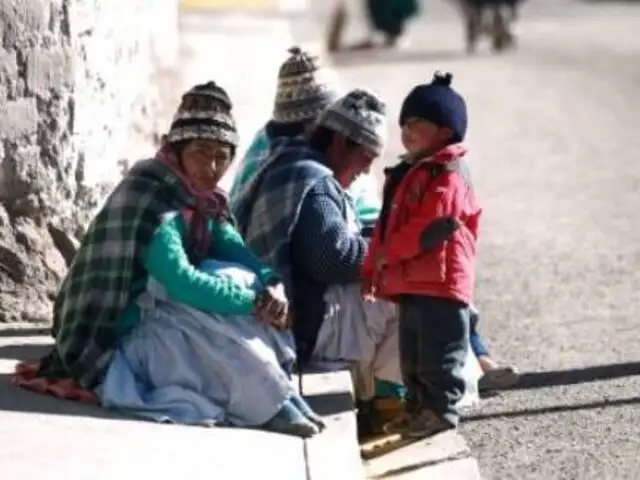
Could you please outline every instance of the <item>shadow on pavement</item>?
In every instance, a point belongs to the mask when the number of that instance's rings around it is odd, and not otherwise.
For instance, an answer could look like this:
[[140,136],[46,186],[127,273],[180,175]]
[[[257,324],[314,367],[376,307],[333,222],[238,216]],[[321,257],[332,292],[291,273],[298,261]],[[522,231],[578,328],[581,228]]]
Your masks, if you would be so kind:
[[326,416],[335,415],[347,412],[353,411],[353,400],[350,392],[332,392],[324,394],[305,396],[306,399],[313,410],[321,416]]
[[6,328],[0,329],[0,338],[13,337],[19,337],[42,336],[49,336],[51,329],[50,327],[34,326],[27,326],[29,327],[10,328]]
[[0,359],[8,359],[22,361],[26,361],[37,360],[44,356],[51,349],[51,345],[31,344],[25,343],[27,344],[13,344],[0,346]]
[[[7,412],[33,413],[75,416],[122,420],[127,418],[94,405],[86,404],[57,398],[53,396],[38,394],[16,386],[12,382],[12,374],[5,370],[0,376],[0,413]],[[16,344],[0,345],[0,362],[9,361],[27,361],[39,359],[51,349],[51,345],[31,343],[25,338],[25,344]],[[37,335],[34,331],[29,329],[24,332],[16,333],[15,337],[24,337]],[[5,331],[2,337],[8,337]]]
[[552,371],[545,372],[527,373],[522,374],[517,385],[508,390],[532,389],[565,385],[571,385],[596,381],[614,379],[624,377],[640,375],[640,362],[629,362],[623,363],[595,366],[579,369]]
[[13,385],[10,374],[2,374],[0,377],[0,413],[9,412],[49,414],[88,417],[106,419],[111,419],[126,420],[127,418],[116,414],[95,405],[91,405],[73,401],[60,399],[49,395],[43,395],[31,392]]
[[514,411],[499,412],[464,416],[462,420],[464,423],[481,421],[495,419],[503,419],[512,418],[568,412],[582,410],[588,410],[604,408],[618,407],[622,407],[630,405],[640,404],[640,397],[629,398],[610,400],[605,400],[594,402],[579,403],[570,405],[562,405]]

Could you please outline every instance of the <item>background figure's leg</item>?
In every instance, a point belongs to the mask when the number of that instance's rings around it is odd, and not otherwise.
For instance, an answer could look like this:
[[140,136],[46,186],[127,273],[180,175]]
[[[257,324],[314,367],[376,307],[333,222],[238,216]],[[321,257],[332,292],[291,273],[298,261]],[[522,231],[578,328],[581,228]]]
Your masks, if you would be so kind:
[[514,40],[510,30],[510,23],[506,15],[506,7],[500,2],[492,7],[492,47],[495,52],[500,52],[512,46],[514,42]]
[[488,347],[480,335],[477,328],[479,320],[479,313],[472,305],[470,308],[470,342],[472,350],[483,368],[483,372],[485,370],[482,364],[482,359],[486,357],[490,357],[490,353]]
[[329,20],[329,26],[327,36],[327,50],[330,52],[336,52],[342,49],[345,28],[348,21],[348,16],[347,9],[344,3],[344,0],[337,1]]
[[462,0],[462,9],[465,23],[466,47],[468,53],[475,53],[482,28],[482,21],[483,13],[482,8],[477,6],[470,0]]
[[351,372],[356,399],[360,402],[367,402],[373,399],[375,392],[373,369],[370,363],[363,362],[359,362],[351,368]]
[[373,434],[374,430],[373,399],[375,391],[374,383],[373,372],[369,365],[358,363],[351,367],[351,374],[354,387],[356,402],[358,437],[361,439],[369,437]]
[[478,383],[478,387],[480,391],[503,389],[508,388],[516,384],[520,378],[517,369],[513,366],[501,366],[492,358],[488,347],[480,335],[478,327],[479,321],[479,313],[474,306],[470,306],[470,340],[471,348],[478,361],[482,370],[483,374]]

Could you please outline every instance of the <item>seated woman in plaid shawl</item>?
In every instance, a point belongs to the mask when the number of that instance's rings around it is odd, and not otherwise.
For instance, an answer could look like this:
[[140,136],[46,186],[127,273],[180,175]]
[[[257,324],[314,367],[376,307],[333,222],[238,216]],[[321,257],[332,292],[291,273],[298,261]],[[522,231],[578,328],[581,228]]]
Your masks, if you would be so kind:
[[322,421],[296,392],[289,378],[295,358],[292,338],[287,328],[288,302],[278,276],[249,251],[233,224],[225,196],[215,187],[236,154],[237,135],[229,97],[222,88],[212,82],[191,88],[184,96],[163,146],[154,159],[138,162],[111,195],[90,228],[55,302],[53,335],[56,341],[53,351],[40,362],[39,377],[70,378],[83,387],[95,391],[102,405],[157,420],[194,424],[226,424],[264,428],[306,437],[322,429]]

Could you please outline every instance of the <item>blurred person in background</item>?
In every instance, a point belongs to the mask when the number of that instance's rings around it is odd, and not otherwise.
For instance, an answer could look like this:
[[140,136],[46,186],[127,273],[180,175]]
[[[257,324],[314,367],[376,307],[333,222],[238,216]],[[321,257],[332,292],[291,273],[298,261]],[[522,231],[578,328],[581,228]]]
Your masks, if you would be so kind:
[[513,30],[513,26],[518,17],[521,0],[454,0],[461,12],[465,22],[465,36],[467,52],[472,54],[476,51],[478,42],[483,35],[490,36],[493,51],[500,52],[515,46],[515,38]]
[[[410,20],[419,14],[419,4],[417,0],[363,0],[357,0],[362,3],[357,12],[366,16],[369,29],[369,33],[365,39],[347,48],[353,50],[380,48],[393,48],[399,45],[404,36],[407,24]],[[344,33],[349,17],[349,10],[345,0],[341,0],[334,7],[330,22],[327,46],[329,52],[337,52],[345,49],[343,42]]]

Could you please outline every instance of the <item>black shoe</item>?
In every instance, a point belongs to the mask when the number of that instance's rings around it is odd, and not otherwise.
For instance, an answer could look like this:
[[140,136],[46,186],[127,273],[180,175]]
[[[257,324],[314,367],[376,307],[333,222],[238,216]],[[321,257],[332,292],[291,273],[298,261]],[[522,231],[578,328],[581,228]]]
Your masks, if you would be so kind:
[[366,402],[358,402],[356,406],[357,429],[359,441],[362,441],[375,435],[375,423],[373,403],[371,400]]

